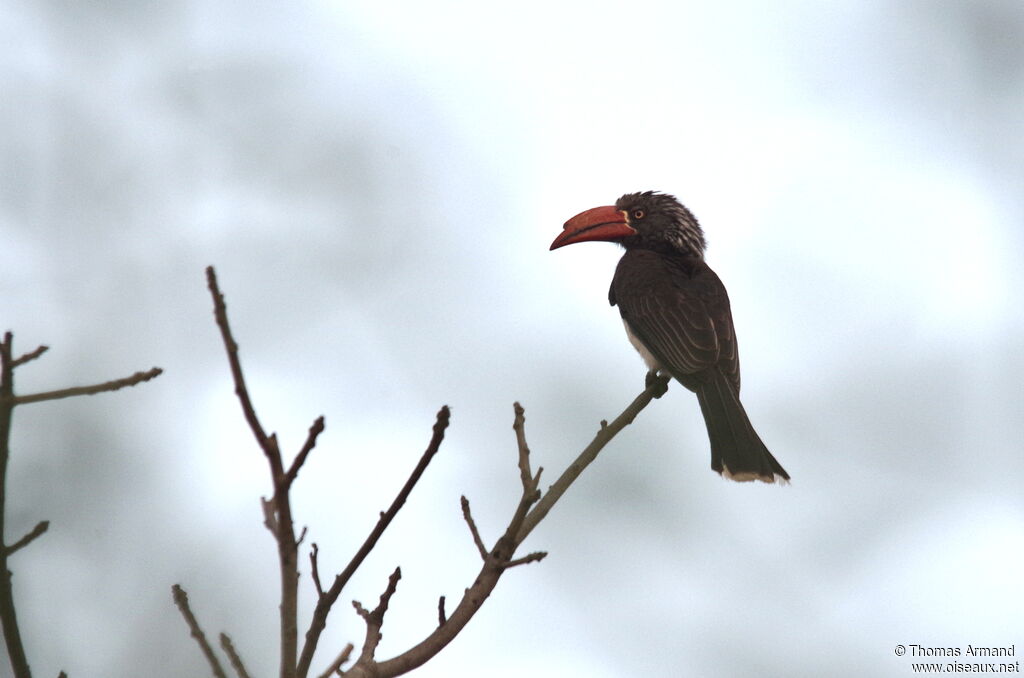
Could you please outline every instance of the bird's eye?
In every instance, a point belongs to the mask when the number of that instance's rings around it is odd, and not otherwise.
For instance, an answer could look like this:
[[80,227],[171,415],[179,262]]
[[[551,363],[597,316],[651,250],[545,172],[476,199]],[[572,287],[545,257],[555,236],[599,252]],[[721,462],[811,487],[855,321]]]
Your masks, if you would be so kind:
[[635,209],[632,213],[632,217],[637,220],[643,219],[647,215],[643,209]]

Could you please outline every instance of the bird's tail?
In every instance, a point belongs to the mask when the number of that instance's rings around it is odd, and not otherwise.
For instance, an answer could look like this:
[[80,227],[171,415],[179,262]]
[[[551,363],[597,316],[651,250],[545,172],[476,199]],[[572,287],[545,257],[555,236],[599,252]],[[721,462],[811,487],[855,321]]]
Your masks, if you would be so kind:
[[696,392],[706,424],[711,446],[712,469],[728,479],[741,482],[756,480],[769,483],[789,481],[790,476],[768,450],[752,426],[738,397],[724,374],[715,369],[707,372],[711,376],[697,387]]

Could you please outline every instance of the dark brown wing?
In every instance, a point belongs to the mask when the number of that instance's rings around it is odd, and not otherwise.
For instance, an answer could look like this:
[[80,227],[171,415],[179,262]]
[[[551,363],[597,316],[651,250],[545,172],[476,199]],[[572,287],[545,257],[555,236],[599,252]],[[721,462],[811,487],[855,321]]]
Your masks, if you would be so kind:
[[628,250],[618,264],[610,293],[610,302],[619,306],[621,315],[633,333],[659,362],[682,383],[692,382],[689,376],[716,366],[726,376],[738,395],[740,386],[738,353],[727,291],[717,275],[703,262],[691,265],[683,259],[643,249]]

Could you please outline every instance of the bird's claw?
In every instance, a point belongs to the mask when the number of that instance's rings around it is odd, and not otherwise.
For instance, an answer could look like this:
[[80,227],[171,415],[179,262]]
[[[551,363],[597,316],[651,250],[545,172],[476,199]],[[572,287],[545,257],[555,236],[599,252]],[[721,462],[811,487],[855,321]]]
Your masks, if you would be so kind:
[[648,389],[655,387],[653,393],[653,397],[657,399],[663,396],[667,391],[667,387],[668,379],[659,375],[656,371],[652,370],[646,374],[645,381],[645,387]]

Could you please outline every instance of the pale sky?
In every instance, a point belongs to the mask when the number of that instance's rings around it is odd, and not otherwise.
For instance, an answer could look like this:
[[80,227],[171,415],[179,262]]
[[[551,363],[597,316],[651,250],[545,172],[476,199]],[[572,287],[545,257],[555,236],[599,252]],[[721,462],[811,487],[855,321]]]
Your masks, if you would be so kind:
[[[914,659],[894,656],[894,646],[1024,645],[1022,411],[1024,322],[1015,293],[1024,287],[1024,6],[1014,1],[706,3],[391,3],[369,2],[254,3],[183,0],[161,3],[8,2],[0,8],[0,322],[22,352],[45,342],[52,351],[17,374],[22,392],[111,379],[159,364],[166,374],[134,391],[18,408],[8,489],[8,542],[47,518],[51,530],[12,560],[23,635],[38,676],[204,676],[206,666],[170,599],[171,584],[183,584],[208,634],[229,632],[254,675],[273,675],[277,665],[275,552],[257,501],[270,488],[264,463],[236,407],[203,276],[206,264],[217,266],[259,413],[294,452],[315,416],[326,415],[327,429],[297,484],[296,513],[320,548],[323,574],[340,570],[416,464],[441,404],[454,412],[446,443],[385,538],[342,595],[313,666],[318,672],[365,629],[348,602],[375,603],[396,564],[404,575],[385,622],[381,659],[405,650],[433,628],[439,594],[453,605],[480,565],[458,504],[466,493],[488,543],[500,536],[518,493],[511,402],[523,403],[534,460],[549,481],[643,388],[644,369],[606,296],[619,249],[604,243],[547,251],[566,218],[629,192],[656,188],[677,195],[700,219],[710,242],[707,259],[729,287],[743,362],[743,401],[762,438],[794,478],[789,488],[728,484],[710,471],[706,433],[693,395],[674,385],[611,444],[522,547],[551,553],[545,561],[510,571],[468,629],[416,676],[905,676]],[[313,591],[303,572],[305,614]]]

